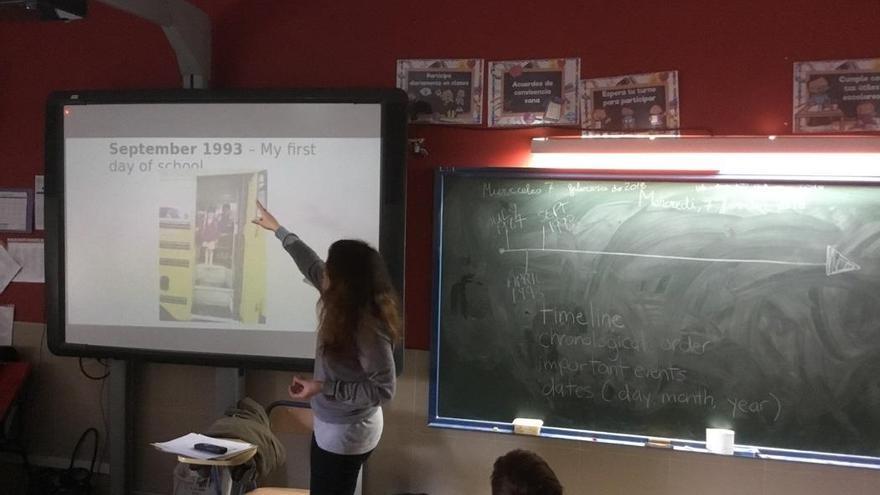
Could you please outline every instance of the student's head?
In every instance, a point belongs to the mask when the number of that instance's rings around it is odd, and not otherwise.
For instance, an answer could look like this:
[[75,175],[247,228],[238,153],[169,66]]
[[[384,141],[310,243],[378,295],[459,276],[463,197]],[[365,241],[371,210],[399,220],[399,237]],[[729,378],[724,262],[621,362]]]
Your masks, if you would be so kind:
[[344,354],[353,351],[353,341],[354,333],[366,319],[371,319],[382,323],[392,340],[396,340],[400,331],[400,321],[398,297],[384,261],[379,253],[365,242],[357,240],[339,240],[332,244],[328,253],[325,269],[325,286],[322,291],[320,338],[324,351],[333,354]]
[[500,457],[495,461],[491,478],[492,495],[559,495],[563,494],[563,489],[552,469],[540,456],[531,451],[516,449]]

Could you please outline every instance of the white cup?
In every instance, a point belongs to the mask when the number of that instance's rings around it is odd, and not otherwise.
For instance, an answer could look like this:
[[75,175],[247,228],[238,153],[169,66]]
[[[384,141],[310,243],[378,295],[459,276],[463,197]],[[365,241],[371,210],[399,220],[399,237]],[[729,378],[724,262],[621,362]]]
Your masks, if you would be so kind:
[[729,429],[717,428],[706,428],[706,448],[711,452],[726,455],[734,455],[734,431]]

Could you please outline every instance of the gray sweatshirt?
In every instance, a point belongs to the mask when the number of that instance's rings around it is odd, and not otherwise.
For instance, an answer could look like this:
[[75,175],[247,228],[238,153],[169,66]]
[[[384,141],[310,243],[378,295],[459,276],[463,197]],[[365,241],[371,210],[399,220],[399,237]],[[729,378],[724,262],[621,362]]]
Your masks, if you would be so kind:
[[[392,343],[380,321],[362,323],[362,328],[354,330],[357,357],[343,358],[323,355],[319,344],[316,350],[313,379],[323,381],[323,391],[311,399],[311,406],[316,417],[325,423],[352,424],[370,417],[382,403],[389,401],[395,393],[396,379]],[[324,273],[324,263],[316,253],[296,235],[281,227],[276,232],[276,237],[281,241],[284,248],[292,257],[301,272],[312,285],[321,290]]]

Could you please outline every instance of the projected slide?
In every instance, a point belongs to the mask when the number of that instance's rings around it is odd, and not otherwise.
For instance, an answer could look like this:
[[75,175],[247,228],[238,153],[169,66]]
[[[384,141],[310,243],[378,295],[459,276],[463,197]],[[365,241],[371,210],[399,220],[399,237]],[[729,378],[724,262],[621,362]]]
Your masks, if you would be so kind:
[[176,104],[70,106],[65,110],[64,169],[66,315],[67,341],[139,348],[171,350],[191,348],[210,352],[289,356],[293,346],[313,353],[318,291],[306,282],[275,236],[253,224],[259,200],[288,228],[324,258],[330,243],[341,238],[362,239],[377,247],[379,241],[381,168],[381,114],[379,105],[293,104]]

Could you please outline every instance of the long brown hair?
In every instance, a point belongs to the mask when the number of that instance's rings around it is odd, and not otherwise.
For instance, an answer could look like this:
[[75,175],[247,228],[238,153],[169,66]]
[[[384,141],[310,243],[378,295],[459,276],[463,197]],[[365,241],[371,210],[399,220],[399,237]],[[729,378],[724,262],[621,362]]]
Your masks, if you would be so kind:
[[[329,286],[321,293],[319,337],[323,352],[333,355],[355,355],[355,333],[374,326],[395,344],[401,335],[401,323],[399,298],[390,278],[387,268],[380,254],[373,248],[363,241],[346,239],[334,242],[330,247],[325,267],[325,277],[329,277]],[[371,320],[379,325],[363,325]]]

